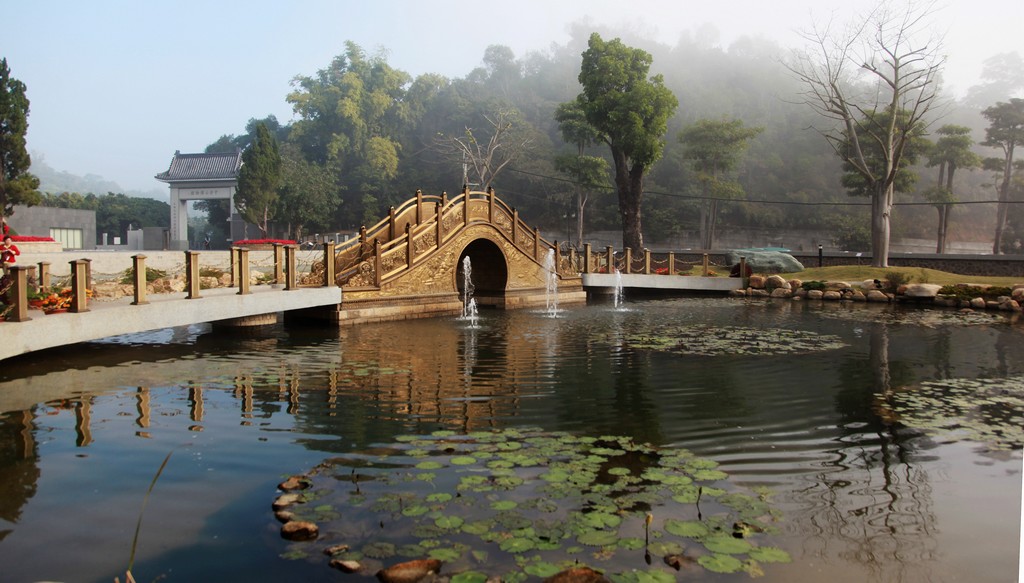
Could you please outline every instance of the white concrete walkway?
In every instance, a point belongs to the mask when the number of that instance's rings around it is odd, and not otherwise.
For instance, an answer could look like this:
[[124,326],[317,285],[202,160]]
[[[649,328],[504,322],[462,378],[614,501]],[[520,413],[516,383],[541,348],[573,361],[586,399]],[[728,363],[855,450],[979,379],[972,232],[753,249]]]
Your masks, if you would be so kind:
[[31,320],[20,322],[0,322],[0,360],[38,350],[119,335],[207,322],[252,316],[320,306],[339,305],[343,293],[339,287],[305,287],[287,291],[281,286],[262,285],[250,287],[252,294],[238,295],[238,288],[218,288],[201,290],[199,298],[187,299],[185,292],[147,295],[148,304],[136,306],[131,304],[134,298],[128,297],[110,301],[89,300],[87,312],[46,314],[38,310],[28,310]]

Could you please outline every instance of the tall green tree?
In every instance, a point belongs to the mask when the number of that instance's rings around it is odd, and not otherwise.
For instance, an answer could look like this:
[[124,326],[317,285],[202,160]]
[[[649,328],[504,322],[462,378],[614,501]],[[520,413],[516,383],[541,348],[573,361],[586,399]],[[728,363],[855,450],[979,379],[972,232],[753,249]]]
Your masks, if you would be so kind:
[[999,194],[993,248],[993,254],[1000,254],[1003,250],[1003,232],[1006,225],[1013,176],[1015,148],[1018,144],[1024,143],[1024,99],[1012,98],[1005,102],[999,102],[983,111],[982,115],[988,119],[990,124],[986,131],[986,140],[981,144],[1002,150],[1003,154],[1001,180],[998,188]]
[[335,175],[346,204],[338,206],[344,214],[340,219],[348,227],[356,228],[365,216],[380,217],[393,197],[392,185],[398,176],[402,146],[399,138],[408,119],[409,106],[405,101],[406,87],[412,79],[407,73],[393,68],[387,62],[384,53],[368,57],[358,45],[347,41],[345,53],[335,57],[329,67],[318,72],[316,77],[298,77],[292,82],[296,89],[286,98],[300,118],[292,124],[292,139],[300,144],[307,159],[313,162],[326,165]]
[[256,138],[242,154],[242,166],[239,172],[237,191],[234,198],[236,207],[241,215],[248,221],[258,226],[265,238],[267,234],[269,222],[274,216],[278,195],[277,191],[280,183],[282,164],[277,142],[264,123],[256,127]]
[[939,128],[936,132],[940,137],[928,151],[928,167],[939,167],[937,185],[929,193],[929,198],[935,201],[938,214],[936,254],[944,254],[947,240],[949,219],[956,199],[953,187],[954,183],[954,175],[957,169],[970,169],[980,166],[982,159],[970,149],[973,144],[970,127],[948,124]]
[[653,57],[643,50],[628,47],[618,39],[605,42],[598,33],[593,33],[583,54],[579,80],[583,89],[576,99],[588,123],[598,130],[601,141],[607,144],[611,151],[622,226],[623,246],[639,252],[643,249],[642,219],[641,214],[645,173],[662,156],[668,119],[674,114],[679,102],[671,91],[665,87],[662,74],[647,77]]
[[[937,100],[939,76],[944,59],[940,43],[927,35],[932,5],[909,4],[904,7],[880,2],[864,20],[851,27],[849,34],[837,34],[827,28],[818,28],[804,35],[811,48],[799,55],[789,68],[804,85],[803,102],[833,124],[819,130],[848,170],[860,175],[861,188],[871,199],[872,266],[887,267],[892,212],[900,171],[906,164],[904,155],[913,132],[924,123]],[[873,112],[906,112],[888,117],[888,123],[879,125]]]
[[703,249],[712,249],[714,244],[719,201],[723,199],[736,199],[743,196],[743,189],[739,182],[730,178],[729,174],[735,169],[750,140],[763,131],[762,127],[746,127],[739,119],[703,119],[682,130],[679,135],[679,140],[683,145],[685,159],[692,160],[697,180],[700,184],[703,197],[700,229]]
[[40,202],[41,196],[38,190],[40,180],[29,172],[31,159],[26,147],[26,135],[28,127],[29,104],[24,83],[11,77],[6,57],[0,60],[0,212],[4,217],[13,215],[13,205],[23,205],[32,206]]
[[292,143],[286,143],[281,146],[282,166],[282,177],[276,214],[278,220],[287,223],[289,234],[300,240],[306,229],[317,229],[325,232],[332,226],[330,222],[340,201],[334,194],[336,189],[334,176],[324,165],[311,162],[305,159],[299,147]]
[[586,149],[599,141],[599,133],[588,121],[577,100],[560,104],[555,113],[555,118],[559,125],[563,141],[576,146],[576,153],[559,155],[555,160],[555,169],[573,179],[576,211],[577,235],[577,246],[582,249],[584,228],[584,212],[591,192],[606,184],[608,166],[606,160],[599,157],[585,155]]

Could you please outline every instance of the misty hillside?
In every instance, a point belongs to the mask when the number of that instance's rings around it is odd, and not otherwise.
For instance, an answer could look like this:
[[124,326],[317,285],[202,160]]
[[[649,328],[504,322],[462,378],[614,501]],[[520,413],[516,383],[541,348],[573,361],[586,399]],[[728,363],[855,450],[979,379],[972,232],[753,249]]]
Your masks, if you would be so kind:
[[119,184],[94,174],[80,176],[64,171],[58,171],[47,164],[41,155],[32,152],[32,163],[29,171],[40,180],[40,191],[53,194],[59,194],[65,192],[84,194],[104,195],[108,193],[121,193],[134,197],[151,198],[156,200],[167,201],[169,196],[167,190],[153,189],[147,191],[133,190],[125,190]]

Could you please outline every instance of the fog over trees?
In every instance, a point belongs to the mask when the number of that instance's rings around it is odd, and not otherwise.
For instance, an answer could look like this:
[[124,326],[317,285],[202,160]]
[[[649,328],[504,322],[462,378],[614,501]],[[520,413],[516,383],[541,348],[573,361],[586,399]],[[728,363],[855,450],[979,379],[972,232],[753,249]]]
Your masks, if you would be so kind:
[[[313,75],[298,75],[284,99],[293,107],[294,119],[286,123],[258,111],[238,135],[209,136],[208,152],[251,148],[261,123],[279,145],[282,165],[276,207],[261,209],[261,217],[274,217],[279,236],[353,230],[374,223],[419,189],[431,194],[490,186],[547,238],[579,244],[595,231],[623,232],[625,244],[652,247],[706,246],[736,229],[772,229],[781,235],[801,229],[828,234],[827,248],[888,253],[879,236],[937,241],[940,249],[955,241],[994,241],[996,250],[1013,252],[1024,228],[1024,177],[1018,161],[1007,159],[1005,135],[1016,136],[1013,123],[981,115],[1024,94],[1024,61],[1015,53],[995,55],[986,62],[981,82],[958,100],[942,92],[941,66],[903,62],[912,78],[925,79],[935,92],[925,107],[890,99],[859,103],[826,141],[821,108],[807,107],[808,78],[795,75],[791,51],[762,38],[744,37],[723,48],[705,34],[685,34],[671,47],[630,31],[576,24],[568,43],[520,56],[500,44],[485,49],[480,66],[459,79],[430,74],[414,76],[389,64],[386,49],[370,52],[352,42]],[[650,59],[642,78],[656,81],[677,103],[648,147],[659,150],[642,168],[643,221],[623,227],[622,184],[617,184],[616,148],[585,108],[581,69],[595,34],[605,46],[616,43]],[[693,129],[713,121],[747,130],[734,158],[714,172],[701,158]],[[876,80],[843,76],[842,88],[859,97],[870,94],[888,79],[880,67]],[[968,153],[941,151],[953,138],[936,130],[955,126],[958,144],[967,139]],[[875,182],[878,160],[891,162],[895,153],[907,163],[882,168],[883,180]],[[1000,160],[1001,166],[978,167],[966,154]],[[209,208],[212,224],[226,217],[227,208]],[[843,155],[859,139],[861,157]],[[903,138],[919,140],[913,151],[904,151]]]

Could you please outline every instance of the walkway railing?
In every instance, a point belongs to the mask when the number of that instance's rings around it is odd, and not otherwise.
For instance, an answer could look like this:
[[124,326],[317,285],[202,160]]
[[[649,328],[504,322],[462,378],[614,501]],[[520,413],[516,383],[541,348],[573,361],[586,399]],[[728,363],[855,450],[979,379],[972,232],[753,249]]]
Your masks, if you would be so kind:
[[[644,249],[643,255],[637,258],[629,248],[617,255],[612,246],[607,246],[604,252],[594,251],[588,242],[584,247],[581,269],[581,273],[612,273],[619,272],[625,274],[660,274],[675,275],[684,271],[688,273],[695,265],[700,264],[703,276],[715,275],[710,267],[719,267],[729,270],[731,266],[713,265],[707,252],[703,254],[700,262],[688,262],[680,260],[674,252],[654,254],[648,249]],[[746,258],[740,257],[740,273],[746,273]]]
[[[4,289],[0,289],[0,297],[6,294],[6,307],[0,318],[12,322],[30,321],[30,309],[34,307],[29,299],[30,290],[37,294],[48,294],[54,290],[48,261],[32,266],[11,266],[5,280]],[[315,286],[335,286],[333,261],[326,261],[335,256],[335,243],[326,241],[323,245],[321,262],[327,262],[332,267],[319,274],[311,273],[300,282],[296,245],[274,245],[274,276],[271,282],[282,285],[283,291]],[[66,312],[76,313],[89,311],[89,303],[95,284],[89,259],[70,260],[71,275],[69,279],[70,291]],[[250,248],[235,247],[230,250],[231,281],[230,287],[238,287],[238,295],[249,295],[253,271],[249,259]],[[131,305],[145,305],[149,303],[146,254],[132,255],[131,280],[133,299]],[[185,251],[185,300],[202,298],[201,251]]]
[[542,238],[539,229],[533,228],[520,219],[518,211],[499,199],[491,187],[485,192],[466,190],[450,200],[445,192],[439,196],[425,195],[421,191],[398,207],[391,207],[386,218],[369,228],[361,227],[359,237],[339,246],[335,260],[337,284],[346,288],[379,288],[382,283],[413,267],[470,225],[489,224],[502,233],[520,251],[539,263],[543,263],[549,250],[554,248],[556,270],[560,275],[578,274],[580,265],[575,250],[570,250],[568,257],[564,257],[557,245]]

